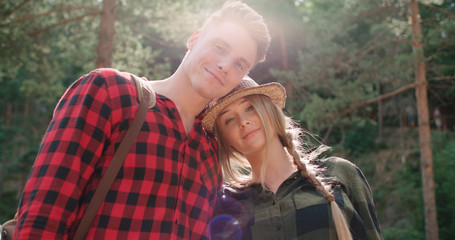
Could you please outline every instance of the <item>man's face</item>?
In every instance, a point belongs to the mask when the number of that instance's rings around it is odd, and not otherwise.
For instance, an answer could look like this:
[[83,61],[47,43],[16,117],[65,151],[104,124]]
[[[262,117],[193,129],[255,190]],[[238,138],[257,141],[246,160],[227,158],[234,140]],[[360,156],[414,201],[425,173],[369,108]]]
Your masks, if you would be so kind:
[[189,51],[184,64],[184,69],[192,85],[199,95],[210,100],[214,98],[222,97],[235,87],[241,80],[252,68],[256,64],[257,52],[257,46],[255,41],[250,36],[245,29],[237,24],[229,22],[226,22],[219,25],[209,27],[201,32],[197,32],[188,40],[188,47]]

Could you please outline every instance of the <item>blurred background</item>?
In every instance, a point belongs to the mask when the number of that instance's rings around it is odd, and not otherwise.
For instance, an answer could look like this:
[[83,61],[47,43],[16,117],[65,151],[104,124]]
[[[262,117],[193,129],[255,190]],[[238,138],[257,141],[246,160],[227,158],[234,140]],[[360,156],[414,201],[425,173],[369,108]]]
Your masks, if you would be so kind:
[[[455,1],[445,0],[281,0],[244,0],[264,16],[272,34],[272,44],[265,62],[258,65],[249,75],[260,83],[277,81],[285,85],[288,93],[286,111],[323,142],[335,148],[331,154],[346,158],[358,165],[364,172],[371,185],[381,226],[385,239],[434,239],[428,231],[430,226],[439,235],[439,239],[455,239],[455,195],[453,184],[455,176]],[[224,0],[1,0],[0,5],[0,223],[13,217],[25,182],[59,97],[80,76],[98,67],[111,67],[146,77],[151,80],[167,78],[177,68],[186,51],[186,40]],[[437,220],[424,213],[433,206],[427,202],[428,197],[435,199]],[[428,192],[422,183],[434,180],[434,190]],[[429,179],[420,166],[429,166],[434,173]],[[418,142],[424,132],[432,133],[422,139],[432,143],[424,146]],[[415,96],[417,88],[428,94],[426,98]],[[430,156],[422,154],[429,146]],[[417,12],[411,10],[414,3],[418,6]]]

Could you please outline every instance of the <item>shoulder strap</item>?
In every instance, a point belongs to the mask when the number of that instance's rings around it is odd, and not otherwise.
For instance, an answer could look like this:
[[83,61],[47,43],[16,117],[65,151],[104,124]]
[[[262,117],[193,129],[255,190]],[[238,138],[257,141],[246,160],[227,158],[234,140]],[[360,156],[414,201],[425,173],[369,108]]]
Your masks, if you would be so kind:
[[141,100],[143,93],[142,89],[144,88],[150,91],[151,92],[151,96],[150,98],[148,107],[151,108],[153,108],[154,107],[156,103],[156,99],[155,92],[148,83],[147,81],[133,74],[131,74],[132,78],[134,81],[137,88],[137,93],[139,102],[141,102]]
[[153,98],[153,102],[155,102],[155,97],[149,89],[142,86],[139,92],[142,93],[138,110],[131,124],[119,146],[107,170],[95,192],[85,212],[73,238],[75,240],[80,240],[84,239],[93,220],[96,214],[107,194],[124,161],[142,126],[150,103],[150,99]]

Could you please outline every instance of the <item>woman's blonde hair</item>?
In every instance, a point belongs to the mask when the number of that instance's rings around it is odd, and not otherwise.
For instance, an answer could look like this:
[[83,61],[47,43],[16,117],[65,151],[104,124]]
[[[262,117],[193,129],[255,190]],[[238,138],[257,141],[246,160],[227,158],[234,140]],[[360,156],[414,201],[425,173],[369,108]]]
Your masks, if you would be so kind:
[[[282,110],[267,97],[262,95],[250,95],[245,97],[251,102],[262,122],[263,126],[270,126],[270,128],[264,127],[266,139],[272,134],[276,132],[280,141],[287,151],[293,158],[294,163],[303,176],[314,185],[316,189],[324,195],[331,204],[332,214],[333,221],[334,221],[339,239],[352,239],[352,237],[345,219],[331,192],[330,186],[326,184],[320,173],[319,169],[310,162],[317,159],[320,154],[330,149],[330,147],[324,145],[314,148],[310,142],[303,139],[313,137],[310,133],[303,131],[296,122],[284,114]],[[249,163],[242,155],[242,154],[232,147],[221,134],[215,122],[215,137],[217,138],[219,147],[219,156],[225,180],[229,185],[241,188],[257,182],[251,175],[251,167]],[[262,163],[260,169],[259,181],[265,190],[264,181],[268,162],[266,158]],[[268,141],[265,146],[268,147]]]

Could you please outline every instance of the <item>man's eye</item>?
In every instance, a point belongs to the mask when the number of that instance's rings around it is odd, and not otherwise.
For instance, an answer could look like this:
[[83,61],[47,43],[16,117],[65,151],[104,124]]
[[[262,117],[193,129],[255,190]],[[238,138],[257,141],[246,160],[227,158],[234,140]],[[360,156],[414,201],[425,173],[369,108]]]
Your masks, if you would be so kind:
[[236,62],[237,67],[242,71],[246,70],[245,69],[245,67],[242,63],[238,62],[237,64]]
[[223,52],[224,50],[223,46],[222,46],[218,44],[214,44],[214,46],[215,50],[219,52]]

